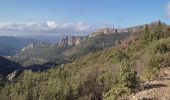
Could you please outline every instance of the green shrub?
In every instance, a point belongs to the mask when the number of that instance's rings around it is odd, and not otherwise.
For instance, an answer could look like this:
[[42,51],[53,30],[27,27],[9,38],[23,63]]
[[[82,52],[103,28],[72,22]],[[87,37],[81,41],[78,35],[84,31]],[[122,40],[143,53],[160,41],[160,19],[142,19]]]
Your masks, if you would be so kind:
[[0,89],[5,86],[5,85],[7,82],[7,80],[3,77],[5,76],[0,75]]
[[148,64],[145,64],[144,74],[143,74],[145,78],[145,80],[152,80],[158,77],[159,71],[160,70],[159,59],[158,57],[152,56],[153,57],[149,58]]
[[126,59],[129,59],[129,57],[126,53],[121,50],[118,50],[115,54],[114,56],[117,61],[120,62]]
[[150,44],[146,47],[147,49],[145,55],[143,56],[146,56],[142,58],[144,67],[144,72],[143,76],[145,77],[145,80],[152,80],[158,77],[159,76],[159,72],[162,67],[168,67],[170,64],[170,56],[169,58],[170,52],[169,53],[170,49],[169,42],[170,44],[169,38],[165,39],[160,39],[159,41],[155,41]]
[[104,100],[115,100],[120,96],[124,94],[130,94],[130,89],[126,87],[122,84],[115,84],[111,89],[111,90],[107,92],[102,96],[104,96]]
[[123,61],[121,66],[120,67],[119,73],[115,80],[115,83],[118,84],[124,84],[124,86],[130,88],[131,89],[135,89],[137,86],[139,81],[137,76],[137,72],[133,70],[129,63],[127,61]]
[[155,53],[167,53],[165,52],[169,51],[170,47],[169,49],[168,46],[164,41],[162,41],[156,44],[154,49],[155,51]]
[[121,96],[125,94],[129,94],[134,91],[139,84],[139,79],[137,75],[137,72],[133,70],[130,66],[130,64],[125,61],[125,62],[123,61],[121,66],[120,67],[119,72],[115,80],[114,85],[111,89],[111,90],[107,92],[104,94],[104,98],[107,100],[113,100],[117,98],[119,96]]

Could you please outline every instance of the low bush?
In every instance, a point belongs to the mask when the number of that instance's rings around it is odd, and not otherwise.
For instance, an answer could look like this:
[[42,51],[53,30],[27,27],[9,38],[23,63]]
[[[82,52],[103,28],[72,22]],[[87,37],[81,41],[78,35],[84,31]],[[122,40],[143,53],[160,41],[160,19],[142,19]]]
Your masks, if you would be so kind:
[[126,94],[130,94],[131,92],[135,92],[134,91],[139,84],[139,79],[137,75],[137,72],[133,70],[129,63],[128,63],[125,61],[123,61],[120,67],[119,72],[115,80],[114,85],[111,89],[111,90],[107,92],[104,94],[104,98],[107,100],[114,100],[118,97]]

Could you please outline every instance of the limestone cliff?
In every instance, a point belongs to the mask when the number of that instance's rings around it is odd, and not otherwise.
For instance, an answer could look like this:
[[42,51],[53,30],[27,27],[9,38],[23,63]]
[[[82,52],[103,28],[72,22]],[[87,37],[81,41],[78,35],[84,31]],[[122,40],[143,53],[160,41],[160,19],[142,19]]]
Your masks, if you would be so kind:
[[22,48],[21,51],[23,51],[35,48],[36,47],[42,47],[46,45],[50,45],[50,43],[40,42],[35,42],[37,43],[32,43]]
[[145,26],[141,25],[139,26],[138,26],[127,28],[122,29],[110,28],[104,28],[97,30],[99,31],[93,32],[93,33],[88,36],[91,37],[92,37],[103,34],[109,35],[107,34],[114,34],[127,33],[132,33],[137,32]]
[[67,37],[62,37],[59,43],[57,43],[61,46],[62,45],[79,45],[84,41],[85,37],[81,36],[65,36]]

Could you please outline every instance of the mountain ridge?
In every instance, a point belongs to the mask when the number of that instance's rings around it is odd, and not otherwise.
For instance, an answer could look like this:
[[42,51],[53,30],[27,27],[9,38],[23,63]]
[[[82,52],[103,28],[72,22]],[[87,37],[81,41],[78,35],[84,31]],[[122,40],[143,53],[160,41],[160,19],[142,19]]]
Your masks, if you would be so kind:
[[31,43],[35,42],[37,41],[33,39],[23,38],[18,37],[6,36],[0,36],[0,55],[7,56],[13,55],[20,51],[20,49],[23,49],[21,48]]

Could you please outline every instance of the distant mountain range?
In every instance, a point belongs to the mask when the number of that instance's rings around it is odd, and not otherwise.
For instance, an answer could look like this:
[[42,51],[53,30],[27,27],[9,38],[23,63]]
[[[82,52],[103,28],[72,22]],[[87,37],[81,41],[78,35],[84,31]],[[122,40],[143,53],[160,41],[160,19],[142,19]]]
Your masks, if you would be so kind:
[[54,44],[58,42],[60,41],[58,40],[62,39],[60,38],[64,36],[52,35],[54,34],[46,35],[36,34],[38,35],[33,35],[23,36],[23,38],[28,38],[40,41],[45,42],[51,43]]
[[[51,67],[53,65],[59,65],[74,61],[76,59],[78,59],[85,55],[89,53],[95,53],[95,52],[103,50],[107,48],[113,47],[119,44],[126,42],[125,40],[127,40],[131,35],[136,33],[142,31],[144,27],[144,25],[141,25],[130,28],[122,29],[108,28],[104,28],[97,31],[87,36],[65,36],[61,38],[59,39],[61,40],[55,39],[59,42],[53,43],[39,41],[32,39],[23,38],[9,37],[0,37],[1,44],[3,48],[8,50],[0,50],[1,52],[5,51],[8,53],[2,53],[5,55],[11,55],[13,54],[15,56],[6,57],[9,59],[20,64],[25,67],[28,67],[33,66],[30,68],[35,68],[35,66],[39,66],[36,68],[43,68],[40,66],[44,66],[45,63],[50,63]],[[5,48],[4,44],[9,45]],[[156,24],[150,24],[151,26]],[[8,51],[11,50],[11,52]]]
[[[20,73],[20,70],[29,70],[37,72],[38,71],[43,71],[48,69],[54,66],[61,65],[72,61],[80,57],[89,53],[94,53],[94,52],[102,50],[106,48],[112,47],[118,44],[123,40],[127,38],[132,34],[128,32],[117,33],[113,32],[112,33],[113,29],[102,29],[92,34],[96,34],[93,36],[67,36],[60,38],[60,41],[54,44],[54,43],[43,42],[32,39],[14,37],[0,36],[0,54],[3,55],[12,55],[5,58],[0,56],[0,74],[3,75],[8,76],[9,79],[12,79],[16,74]],[[104,31],[107,30],[107,32]]]
[[[61,64],[69,62],[82,56],[89,53],[94,53],[94,52],[102,50],[106,48],[112,47],[120,43],[127,38],[134,32],[130,31],[132,32],[127,31],[115,32],[115,29],[109,28],[101,29],[100,30],[95,32],[88,36],[66,36],[61,38],[59,42],[55,44],[47,43],[39,42],[41,43],[32,43],[22,48],[21,52],[17,53],[16,56],[11,57],[12,60],[20,63],[25,65],[23,66],[28,66],[32,64],[43,63],[49,62],[54,62],[58,64]],[[28,59],[24,61],[22,60],[20,61],[19,59]],[[34,61],[31,59],[35,59]]]
[[21,49],[25,46],[31,43],[36,42],[36,40],[32,39],[24,38],[16,37],[4,36],[0,36],[0,55],[5,56],[13,55],[19,52],[20,50]]

